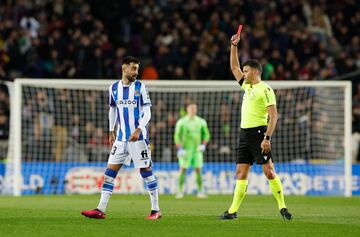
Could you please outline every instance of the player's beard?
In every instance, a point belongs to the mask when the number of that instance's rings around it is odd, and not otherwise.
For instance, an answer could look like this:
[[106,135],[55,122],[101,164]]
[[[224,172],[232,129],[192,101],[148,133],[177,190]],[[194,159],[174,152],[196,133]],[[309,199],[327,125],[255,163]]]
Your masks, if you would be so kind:
[[129,81],[134,82],[136,79],[137,75],[128,75],[126,76]]

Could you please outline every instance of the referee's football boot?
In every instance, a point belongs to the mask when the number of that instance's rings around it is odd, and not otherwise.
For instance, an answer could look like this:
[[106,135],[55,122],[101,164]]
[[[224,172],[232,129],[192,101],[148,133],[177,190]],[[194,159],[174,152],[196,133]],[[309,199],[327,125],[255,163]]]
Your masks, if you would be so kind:
[[288,212],[287,208],[282,208],[280,211],[280,213],[284,220],[292,220],[293,218],[292,214]]
[[237,214],[236,212],[232,213],[230,213],[227,211],[226,211],[218,218],[224,220],[230,219],[234,219],[237,218]]

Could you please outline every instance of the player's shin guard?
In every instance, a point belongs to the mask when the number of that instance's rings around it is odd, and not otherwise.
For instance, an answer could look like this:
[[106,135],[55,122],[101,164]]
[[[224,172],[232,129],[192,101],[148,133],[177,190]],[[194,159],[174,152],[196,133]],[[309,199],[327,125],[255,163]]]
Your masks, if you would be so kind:
[[151,202],[151,210],[155,211],[159,211],[158,196],[158,185],[157,180],[153,174],[152,171],[143,171],[145,172],[140,172],[140,173],[142,177],[145,182],[146,186],[147,187]]
[[246,194],[248,184],[248,180],[236,180],[236,184],[234,192],[233,200],[231,205],[228,211],[228,213],[233,213],[237,212],[240,206],[242,201],[244,198]]
[[97,208],[98,209],[103,212],[105,212],[110,197],[113,191],[114,185],[114,181],[116,176],[118,172],[114,170],[110,169],[107,169],[105,172],[104,177],[104,181],[102,187],[101,196],[100,201]]
[[280,178],[277,175],[276,178],[272,180],[269,180],[269,184],[273,195],[277,201],[279,209],[286,208],[285,201],[284,202],[284,197],[282,185]]

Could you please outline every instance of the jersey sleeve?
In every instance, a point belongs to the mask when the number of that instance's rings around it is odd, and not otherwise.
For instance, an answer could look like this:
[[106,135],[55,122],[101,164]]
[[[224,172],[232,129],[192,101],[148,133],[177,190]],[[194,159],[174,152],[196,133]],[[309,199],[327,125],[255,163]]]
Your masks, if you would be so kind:
[[116,103],[113,96],[113,92],[112,90],[113,86],[112,84],[109,88],[109,106],[114,107],[116,106]]
[[174,137],[174,141],[176,145],[178,144],[182,145],[181,141],[182,125],[182,120],[178,120],[175,127]]
[[210,139],[210,135],[206,120],[202,119],[201,133],[202,143],[204,140],[207,144]]
[[117,115],[116,107],[112,107],[112,105],[109,110],[109,131],[114,131],[115,125],[116,125]]
[[146,127],[151,118],[151,108],[149,106],[146,106],[142,107],[142,112],[143,116],[141,116],[139,123],[138,129],[139,127],[144,135],[146,131]]
[[145,85],[143,84],[142,83],[141,90],[141,101],[140,99],[141,106],[151,106],[151,102],[149,94]]
[[265,107],[271,106],[272,105],[276,105],[276,97],[274,92],[272,88],[268,87],[267,87],[264,92],[264,97]]

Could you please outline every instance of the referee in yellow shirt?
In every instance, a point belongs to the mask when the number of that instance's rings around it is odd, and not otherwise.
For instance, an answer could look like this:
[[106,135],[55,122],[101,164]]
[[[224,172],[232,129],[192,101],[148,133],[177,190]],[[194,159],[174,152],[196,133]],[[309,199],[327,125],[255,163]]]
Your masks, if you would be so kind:
[[293,215],[288,212],[285,203],[281,181],[277,175],[273,163],[271,153],[271,137],[275,129],[277,121],[277,114],[275,94],[271,87],[261,80],[262,66],[257,60],[252,60],[246,61],[243,65],[243,71],[241,70],[238,55],[238,51],[237,46],[240,40],[240,34],[235,34],[231,39],[230,64],[232,72],[238,82],[245,92],[243,98],[241,114],[241,127],[239,140],[237,149],[236,168],[236,184],[232,203],[229,209],[220,216],[221,219],[232,219],[237,218],[237,212],[243,199],[246,194],[248,183],[248,174],[251,166],[254,162],[262,166],[262,170],[269,181],[269,185],[274,196],[277,201],[281,216],[286,220],[291,220]]

